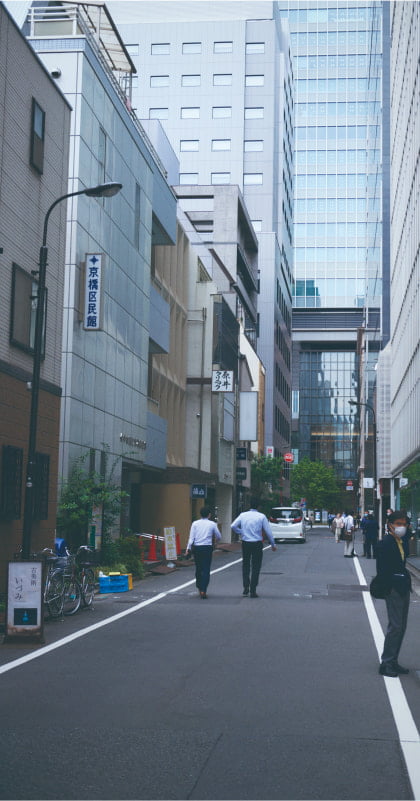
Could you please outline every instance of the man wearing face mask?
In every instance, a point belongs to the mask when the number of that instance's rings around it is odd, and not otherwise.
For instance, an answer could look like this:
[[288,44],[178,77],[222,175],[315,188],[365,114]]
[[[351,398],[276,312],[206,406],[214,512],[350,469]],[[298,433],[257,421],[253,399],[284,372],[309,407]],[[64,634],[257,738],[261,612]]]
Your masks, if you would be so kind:
[[408,544],[406,534],[409,521],[407,514],[404,510],[397,510],[389,515],[387,522],[389,531],[377,545],[377,573],[388,593],[385,598],[388,616],[388,624],[379,672],[382,676],[395,677],[410,672],[398,663],[398,656],[406,629],[410,598],[411,586],[411,577],[405,565],[408,552]]

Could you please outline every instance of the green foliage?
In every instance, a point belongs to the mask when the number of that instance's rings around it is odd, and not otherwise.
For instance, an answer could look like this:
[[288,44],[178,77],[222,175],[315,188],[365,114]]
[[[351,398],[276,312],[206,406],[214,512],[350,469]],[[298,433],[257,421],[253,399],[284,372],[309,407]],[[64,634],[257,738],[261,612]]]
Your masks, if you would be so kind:
[[340,498],[340,489],[336,477],[332,468],[328,467],[318,460],[314,462],[306,457],[297,464],[293,466],[291,477],[291,485],[292,495],[295,500],[306,499],[307,507],[311,509],[334,509],[339,502]]
[[400,508],[406,509],[412,512],[413,514],[418,515],[420,508],[420,460],[408,466],[403,472],[403,477],[408,479],[408,486],[400,489]]
[[115,525],[120,516],[123,501],[127,495],[113,480],[114,463],[108,475],[103,476],[97,473],[89,473],[86,468],[86,462],[89,454],[85,453],[76,460],[66,481],[62,484],[57,516],[57,532],[66,539],[71,549],[75,549],[82,544],[86,544],[90,527],[92,523],[92,512],[94,507],[102,508],[102,550],[107,562],[115,556],[112,552],[113,547],[112,532]]
[[132,535],[118,539],[119,551],[122,559],[127,567],[127,572],[131,573],[136,576],[143,577],[144,573],[144,565],[142,561],[142,544],[139,545],[139,537]]
[[261,503],[261,510],[266,512],[274,505],[279,504],[279,497],[281,493],[281,480],[283,469],[283,457],[277,457],[272,458],[268,457],[260,456],[253,459],[251,463],[251,492],[259,498]]

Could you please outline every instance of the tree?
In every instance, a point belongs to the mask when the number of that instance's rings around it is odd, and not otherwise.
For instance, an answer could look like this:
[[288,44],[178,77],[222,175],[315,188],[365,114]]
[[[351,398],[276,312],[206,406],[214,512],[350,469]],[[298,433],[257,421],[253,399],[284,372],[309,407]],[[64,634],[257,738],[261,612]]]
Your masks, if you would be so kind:
[[306,499],[307,507],[311,509],[333,509],[340,499],[340,489],[336,477],[332,468],[328,467],[323,463],[319,461],[312,461],[306,457],[293,467],[291,475],[291,484],[292,496],[295,500]]
[[92,515],[94,507],[102,508],[102,552],[110,545],[112,538],[112,530],[121,513],[122,504],[127,495],[113,480],[114,462],[108,474],[104,476],[87,471],[85,464],[89,455],[87,452],[75,460],[67,480],[63,482],[60,493],[57,517],[57,529],[73,550],[87,541],[89,529],[92,523]]
[[268,457],[260,456],[254,458],[251,463],[251,490],[254,495],[258,496],[261,502],[261,506],[267,509],[279,502],[280,490],[280,484],[283,468],[283,457]]

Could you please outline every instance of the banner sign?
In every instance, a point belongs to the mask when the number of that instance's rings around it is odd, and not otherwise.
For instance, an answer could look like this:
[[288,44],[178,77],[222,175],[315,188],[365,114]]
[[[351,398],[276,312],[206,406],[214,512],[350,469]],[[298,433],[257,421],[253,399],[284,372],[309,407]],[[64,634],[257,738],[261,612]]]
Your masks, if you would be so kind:
[[8,569],[7,613],[5,638],[12,637],[36,637],[43,638],[43,610],[42,606],[43,592],[43,566],[42,562],[9,562]]
[[167,561],[173,560],[177,560],[177,553],[176,538],[175,527],[168,527],[164,529],[165,545],[165,556]]
[[233,371],[219,370],[212,370],[212,392],[234,392],[234,375]]
[[207,496],[207,485],[205,484],[192,484],[191,487],[191,498],[200,499],[205,499]]
[[84,320],[84,329],[88,331],[95,331],[100,329],[101,325],[101,305],[102,283],[102,254],[86,254],[85,281],[85,297]]

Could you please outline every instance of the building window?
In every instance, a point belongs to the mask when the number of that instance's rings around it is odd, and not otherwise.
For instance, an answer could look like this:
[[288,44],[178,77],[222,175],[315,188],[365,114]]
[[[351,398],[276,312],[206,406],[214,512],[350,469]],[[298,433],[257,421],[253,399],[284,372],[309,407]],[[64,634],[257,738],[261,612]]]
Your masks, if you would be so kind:
[[263,149],[263,140],[245,140],[244,145],[244,151],[247,152],[251,152],[262,151]]
[[180,173],[179,175],[179,179],[180,185],[197,185],[198,183],[198,173]]
[[165,87],[169,86],[169,75],[158,75],[156,76],[150,76],[150,87],[154,88]]
[[126,47],[126,49],[130,56],[135,56],[139,55],[139,44],[128,44],[124,46]]
[[199,107],[182,107],[181,110],[181,118],[186,119],[195,119],[199,118],[200,114],[200,110]]
[[223,41],[219,42],[214,42],[214,53],[223,53],[232,52],[233,50],[233,42],[231,41]]
[[245,78],[245,85],[248,86],[263,86],[264,84],[264,75],[246,75]]
[[263,174],[261,173],[244,173],[243,179],[244,181],[244,185],[261,185],[263,182]]
[[262,231],[262,220],[251,220],[254,230],[257,233]]
[[186,87],[191,86],[199,86],[201,83],[201,76],[199,75],[182,75],[181,80],[181,85]]
[[213,185],[218,184],[229,184],[230,182],[230,173],[228,172],[214,172],[212,173],[211,174],[211,182]]
[[264,108],[262,107],[248,107],[246,108],[245,109],[245,119],[259,119],[264,117]]
[[261,54],[265,52],[265,43],[263,42],[249,42],[251,43],[246,43],[246,54]]
[[149,111],[149,119],[168,119],[168,108],[150,108]]
[[135,188],[135,194],[134,217],[134,245],[138,251],[140,249],[140,208],[141,190],[140,186],[136,181]]
[[45,125],[45,113],[33,97],[32,102],[31,127],[30,152],[30,164],[35,170],[41,174],[43,173],[44,155]]
[[[12,272],[12,289],[10,339],[10,344],[33,354],[35,333],[35,323],[37,303],[37,292],[38,282],[29,274],[24,271],[17,265],[13,263]],[[44,326],[42,344],[42,357],[45,353],[45,330],[47,290],[46,290],[44,301]]]
[[21,517],[22,482],[23,460],[23,449],[7,445],[3,445],[2,449],[1,472],[1,502],[0,509],[1,517],[10,520],[15,520]]
[[231,85],[232,83],[232,74],[214,74],[213,77],[213,85],[216,86],[227,85]]
[[180,140],[180,151],[183,152],[189,151],[190,152],[194,151],[195,152],[199,150],[199,140]]
[[230,151],[231,149],[231,140],[229,139],[213,139],[212,142],[212,151]]
[[151,54],[154,55],[166,55],[170,54],[170,44],[168,43],[152,43],[151,46]]
[[182,53],[185,54],[196,54],[201,53],[201,42],[184,42],[182,45]]
[[214,118],[230,118],[232,115],[232,109],[229,105],[229,107],[213,107],[212,112],[213,119]]

